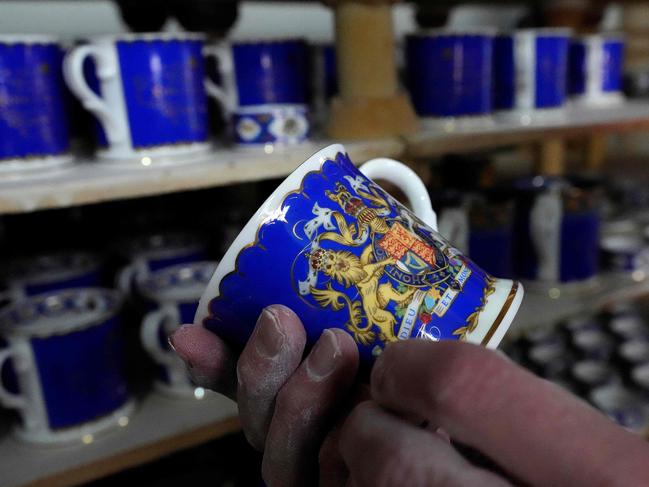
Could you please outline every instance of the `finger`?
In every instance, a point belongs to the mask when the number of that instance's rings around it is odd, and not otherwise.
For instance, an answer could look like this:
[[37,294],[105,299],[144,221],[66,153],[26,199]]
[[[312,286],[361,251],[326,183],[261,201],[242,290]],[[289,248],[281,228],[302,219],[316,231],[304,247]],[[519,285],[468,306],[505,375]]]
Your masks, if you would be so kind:
[[267,432],[273,413],[276,395],[301,362],[306,340],[305,330],[299,318],[289,309],[280,305],[272,305],[262,311],[255,328],[242,353],[237,364],[237,376],[238,382],[237,399],[242,427],[246,437],[252,446],[259,450],[263,450]]
[[277,398],[275,409],[265,446],[262,471],[265,480],[271,486],[297,486],[312,485],[317,482],[318,452],[327,431],[335,421],[336,414],[351,390],[358,368],[358,349],[352,337],[342,330],[333,329],[324,331],[316,344],[305,360],[288,382],[282,388]]
[[[456,342],[431,342],[413,340],[389,345],[377,361],[371,376],[372,395],[378,403],[401,414],[427,417],[433,425],[444,428],[453,439],[482,452],[509,471],[512,476],[534,485],[565,485],[624,484],[624,478],[629,486],[643,478],[649,478],[646,459],[649,455],[649,446],[634,435],[626,432],[581,401],[548,382],[540,379],[497,354],[478,346]],[[611,457],[616,458],[616,469],[609,468]]]
[[447,442],[437,436],[389,413],[372,401],[368,401],[356,407],[345,423],[341,434],[340,443],[341,452],[357,487],[400,487],[406,485],[414,487],[456,487],[463,486],[504,487],[511,484],[489,472],[474,467],[469,463]]
[[317,485],[320,487],[339,487],[345,485],[349,475],[347,468],[339,450],[339,444],[340,428],[336,428],[327,435],[321,446],[318,459],[319,471],[319,481]]
[[234,355],[223,341],[213,333],[199,325],[184,325],[169,336],[170,346],[184,362],[191,377],[196,385],[221,393],[233,399],[235,398],[236,385],[235,364]]

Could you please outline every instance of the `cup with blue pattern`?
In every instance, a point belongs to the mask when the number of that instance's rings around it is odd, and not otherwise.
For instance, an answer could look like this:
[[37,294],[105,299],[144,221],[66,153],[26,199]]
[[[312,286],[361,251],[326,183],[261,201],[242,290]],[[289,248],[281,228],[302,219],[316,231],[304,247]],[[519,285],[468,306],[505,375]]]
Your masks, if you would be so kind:
[[444,125],[455,122],[474,125],[488,123],[492,112],[492,78],[493,32],[480,30],[472,31],[454,31],[442,29],[423,32],[407,36],[405,49],[407,82],[412,101],[418,115],[425,118],[427,123],[436,123]]
[[305,42],[298,39],[279,39],[275,40],[238,42],[208,46],[206,54],[217,59],[222,84],[218,85],[212,81],[207,82],[208,93],[220,103],[229,117],[235,144],[246,146],[256,146],[270,144],[293,144],[306,141],[309,135],[310,127],[307,91],[308,83],[308,50]]
[[502,116],[528,122],[539,118],[560,116],[567,100],[567,77],[569,44],[572,32],[568,29],[556,28],[543,28],[539,29],[522,29],[510,34],[496,36],[494,43],[494,107]]
[[218,262],[203,261],[194,263],[182,264],[159,270],[139,280],[137,284],[140,295],[148,302],[151,309],[143,318],[140,332],[141,344],[158,366],[158,374],[155,384],[156,390],[174,395],[202,397],[201,395],[196,396],[196,387],[189,377],[184,363],[169,347],[168,336],[183,324],[192,322],[197,309],[199,300],[216,268]]
[[60,167],[72,162],[68,130],[68,116],[66,112],[64,87],[61,66],[62,51],[57,38],[44,35],[1,34],[0,39],[0,173],[23,174]]
[[134,403],[128,391],[124,360],[124,343],[119,317],[121,298],[116,291],[99,288],[79,288],[40,294],[0,310],[0,368],[3,372],[0,387],[0,404],[18,411],[21,420],[15,431],[18,437],[29,442],[43,444],[56,444],[72,442],[90,443],[96,435],[115,426],[125,426],[134,407]]
[[[100,122],[101,129],[99,158],[110,160],[136,160],[147,166],[174,156],[181,156],[184,161],[210,150],[206,92],[204,87],[205,75],[203,52],[204,44],[203,35],[188,33],[142,33],[99,37],[86,44],[73,49],[66,57],[64,65],[65,80],[71,90]],[[94,61],[95,70],[89,77],[87,59]]]
[[625,44],[622,37],[608,34],[596,34],[573,39],[570,45],[569,60],[569,94],[575,102],[588,106],[605,106],[622,103],[625,99],[622,92],[624,53]]
[[[511,323],[522,301],[523,290],[519,282],[491,277],[440,236],[426,187],[410,168],[394,160],[382,158],[369,161],[358,170],[343,147],[337,144],[321,150],[296,169],[271,195],[250,220],[222,259],[200,302],[195,321],[219,335],[235,348],[244,347],[262,310],[270,304],[282,304],[294,310],[304,323],[309,344],[315,343],[325,327],[336,327],[347,331],[357,343],[363,364],[368,367],[388,343],[411,338],[437,340],[460,340],[496,348]],[[385,180],[400,187],[414,210],[405,208],[370,178]]]
[[69,251],[67,252],[54,252],[13,259],[4,266],[4,271],[0,277],[7,289],[6,296],[10,301],[16,301],[34,295],[71,288],[94,287],[102,286],[103,281],[103,267],[100,257],[92,253],[77,251]]

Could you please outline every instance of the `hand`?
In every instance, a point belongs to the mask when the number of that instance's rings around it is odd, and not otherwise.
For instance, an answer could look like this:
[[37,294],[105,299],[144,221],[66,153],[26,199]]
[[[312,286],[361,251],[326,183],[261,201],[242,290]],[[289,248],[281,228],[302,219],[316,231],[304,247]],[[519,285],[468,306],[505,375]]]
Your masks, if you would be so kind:
[[275,305],[267,308],[263,311],[251,336],[240,356],[236,356],[222,340],[205,328],[194,325],[184,325],[170,337],[170,342],[177,353],[185,361],[194,381],[199,385],[224,394],[237,401],[242,427],[249,442],[263,453],[262,475],[269,487],[318,485],[318,475],[320,485],[340,485],[338,478],[345,478],[345,468],[338,454],[335,436],[326,437],[336,421],[338,411],[349,396],[358,369],[358,349],[352,337],[340,329],[325,330],[306,358],[302,361],[307,336],[299,318],[286,307]]
[[[376,362],[371,377],[371,400],[358,405],[346,421],[340,435],[340,450],[351,475],[351,483],[354,487],[427,486],[478,486],[483,487],[516,485],[565,487],[596,486],[646,486],[649,478],[649,445],[639,437],[622,429],[585,403],[554,385],[538,378],[496,353],[477,346],[456,342],[435,342],[412,340],[390,344]],[[499,467],[499,474],[472,465],[442,436],[434,432],[440,428],[456,442],[481,452]],[[424,420],[428,428],[420,427]]]

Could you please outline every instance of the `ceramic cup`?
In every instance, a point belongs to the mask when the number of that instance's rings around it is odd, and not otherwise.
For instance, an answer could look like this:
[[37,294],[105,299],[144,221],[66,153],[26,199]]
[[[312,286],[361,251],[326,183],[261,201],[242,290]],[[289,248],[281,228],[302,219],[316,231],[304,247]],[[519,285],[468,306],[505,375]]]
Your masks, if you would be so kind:
[[[203,52],[203,35],[180,33],[146,33],[98,37],[89,43],[73,49],[66,57],[64,65],[65,80],[71,90],[81,101],[84,107],[95,115],[100,121],[105,137],[100,137],[100,158],[112,160],[139,160],[150,165],[154,157],[181,155],[187,156],[208,150],[208,125]],[[84,62],[89,58],[95,62],[98,87],[84,75]]]
[[269,144],[292,144],[305,141],[309,133],[309,114],[307,102],[307,48],[305,42],[295,39],[284,40],[236,42],[229,45],[223,44],[209,46],[206,50],[206,56],[214,56],[217,60],[222,81],[221,87],[208,79],[206,86],[209,94],[221,104],[230,118],[235,143],[244,146],[255,146]]
[[64,97],[65,96],[61,70],[61,48],[56,38],[44,35],[36,35],[2,34],[0,38],[0,174],[22,172],[29,170],[41,170],[63,165],[71,161],[67,116]]
[[535,118],[558,115],[567,98],[566,84],[570,29],[546,28],[544,29],[522,29],[511,34],[496,36],[494,43],[494,107],[502,116],[518,119],[522,117]]
[[436,122],[443,125],[456,120],[465,123],[488,123],[492,108],[492,59],[493,33],[486,31],[453,31],[443,29],[429,31],[407,36],[405,51],[408,86],[415,109],[420,116],[433,118],[426,123]]
[[649,247],[639,234],[611,234],[607,235],[603,235],[600,242],[600,249],[602,264],[607,270],[614,271],[629,272],[639,270],[649,271]]
[[217,262],[198,262],[178,265],[156,271],[141,279],[137,283],[139,294],[149,302],[153,308],[143,319],[140,331],[140,336],[143,347],[158,365],[159,374],[155,383],[156,389],[169,394],[185,396],[194,396],[196,387],[188,376],[184,363],[168,346],[168,336],[183,324],[192,322],[197,309],[199,300],[216,268]]
[[624,40],[620,37],[602,34],[587,36],[572,40],[570,47],[569,60],[569,93],[575,102],[589,106],[596,106],[618,104],[624,101],[622,90]]
[[[446,242],[436,231],[436,220],[426,188],[414,172],[405,165],[389,159],[375,159],[356,169],[342,145],[332,145],[318,152],[297,168],[275,191],[251,219],[225,255],[202,297],[195,320],[237,347],[244,346],[263,308],[277,302],[294,310],[306,326],[308,342],[313,345],[325,327],[337,327],[350,333],[357,343],[364,364],[370,364],[389,342],[411,338],[459,340],[496,347],[510,325],[521,303],[523,290],[519,283],[491,277]],[[400,187],[410,201],[413,211],[401,205],[370,178],[386,180]]]
[[592,390],[588,397],[589,401],[619,425],[630,431],[641,434],[646,433],[649,426],[649,412],[640,397],[632,391],[620,385],[615,384],[601,387]]
[[120,297],[116,291],[98,288],[81,288],[42,294],[13,305],[0,312],[0,334],[5,345],[0,350],[0,367],[3,373],[0,388],[0,403],[7,407],[17,409],[22,423],[15,429],[19,437],[30,442],[49,444],[92,439],[93,435],[113,426],[126,424],[133,409],[133,403],[128,393],[124,367],[124,345],[118,316]]

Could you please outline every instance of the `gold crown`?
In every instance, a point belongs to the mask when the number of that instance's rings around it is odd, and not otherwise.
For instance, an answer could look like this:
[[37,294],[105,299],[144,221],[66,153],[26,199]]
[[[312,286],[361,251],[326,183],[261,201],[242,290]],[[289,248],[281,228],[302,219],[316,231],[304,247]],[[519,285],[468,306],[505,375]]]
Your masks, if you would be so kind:
[[314,251],[310,253],[306,253],[306,255],[309,260],[311,266],[318,272],[322,268],[327,257],[331,252],[326,250],[319,248]]

